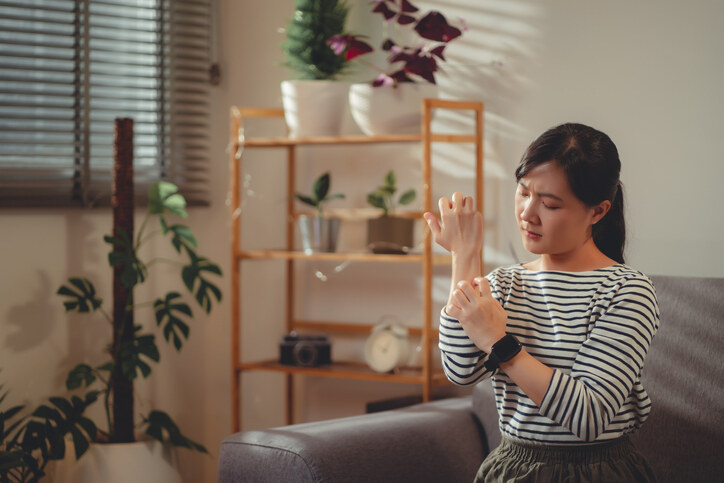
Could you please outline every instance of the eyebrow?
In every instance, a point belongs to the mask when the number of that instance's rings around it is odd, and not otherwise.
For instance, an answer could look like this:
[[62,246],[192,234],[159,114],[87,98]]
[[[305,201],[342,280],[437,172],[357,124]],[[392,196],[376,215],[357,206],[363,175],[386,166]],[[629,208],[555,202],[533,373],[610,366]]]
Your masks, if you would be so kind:
[[[558,201],[563,202],[564,200],[558,196],[551,193],[536,193],[541,197],[545,197],[554,199]],[[525,189],[530,190],[526,184],[521,181],[517,182]]]

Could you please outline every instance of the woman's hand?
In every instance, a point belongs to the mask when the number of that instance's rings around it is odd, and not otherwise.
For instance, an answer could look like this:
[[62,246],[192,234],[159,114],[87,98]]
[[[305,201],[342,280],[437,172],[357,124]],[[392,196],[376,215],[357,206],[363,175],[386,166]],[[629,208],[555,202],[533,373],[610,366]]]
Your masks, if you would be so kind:
[[458,282],[457,287],[452,293],[448,304],[445,309],[448,315],[457,319],[468,336],[477,347],[486,353],[490,353],[492,346],[505,335],[507,320],[507,315],[504,309],[491,294],[488,281],[483,277],[476,277],[472,282],[464,281]]
[[464,197],[459,191],[452,195],[452,202],[444,197],[439,200],[440,222],[433,213],[427,212],[423,215],[431,231],[435,242],[453,254],[477,255],[482,251],[483,229],[483,221],[481,213],[475,210],[473,197]]

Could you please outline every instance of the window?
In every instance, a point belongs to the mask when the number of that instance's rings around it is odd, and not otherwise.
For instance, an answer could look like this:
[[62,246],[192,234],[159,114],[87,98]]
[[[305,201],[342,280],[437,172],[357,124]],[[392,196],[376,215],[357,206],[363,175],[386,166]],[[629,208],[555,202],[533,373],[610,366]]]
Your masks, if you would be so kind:
[[162,178],[178,185],[190,203],[205,204],[208,200],[208,108],[210,31],[210,0],[0,0],[0,206],[60,206],[109,204],[112,178],[114,118],[127,117],[134,119],[134,170],[137,197],[143,198],[149,185]]

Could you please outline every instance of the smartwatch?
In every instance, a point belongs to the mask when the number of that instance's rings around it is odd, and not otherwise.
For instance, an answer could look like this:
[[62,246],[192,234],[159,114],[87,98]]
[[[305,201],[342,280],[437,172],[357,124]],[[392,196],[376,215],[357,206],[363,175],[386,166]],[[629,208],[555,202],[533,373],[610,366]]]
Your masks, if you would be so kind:
[[500,368],[500,363],[509,361],[510,360],[521,351],[522,347],[519,341],[512,334],[507,334],[499,340],[493,345],[488,359],[484,364],[485,368],[490,371]]

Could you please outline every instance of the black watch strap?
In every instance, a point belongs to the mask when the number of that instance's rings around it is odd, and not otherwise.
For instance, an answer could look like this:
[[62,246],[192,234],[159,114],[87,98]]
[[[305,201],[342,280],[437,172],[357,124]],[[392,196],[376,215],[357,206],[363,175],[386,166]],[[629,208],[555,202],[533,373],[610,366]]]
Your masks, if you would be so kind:
[[499,340],[493,345],[487,361],[483,364],[488,371],[492,371],[499,368],[500,363],[509,361],[510,360],[521,351],[522,347],[519,341],[512,334],[507,334]]

